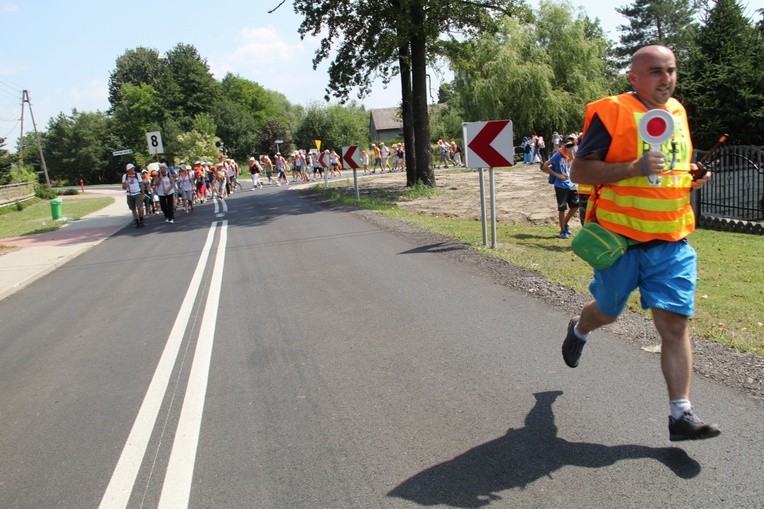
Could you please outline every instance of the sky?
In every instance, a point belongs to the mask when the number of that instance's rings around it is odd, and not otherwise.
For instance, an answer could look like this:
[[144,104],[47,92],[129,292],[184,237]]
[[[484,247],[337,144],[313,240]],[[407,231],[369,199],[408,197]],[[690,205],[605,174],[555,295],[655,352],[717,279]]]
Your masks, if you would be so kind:
[[[38,130],[46,130],[49,119],[61,113],[70,114],[74,110],[92,112],[108,110],[108,79],[115,66],[116,59],[127,50],[143,46],[165,53],[181,42],[193,45],[207,62],[215,78],[220,80],[229,72],[258,83],[265,88],[283,93],[291,103],[306,105],[314,101],[322,102],[327,84],[327,62],[313,71],[312,60],[320,39],[308,38],[301,40],[297,31],[302,18],[295,13],[289,0],[273,13],[267,14],[282,0],[132,0],[128,2],[113,0],[0,0],[0,21],[4,34],[3,43],[0,47],[0,137],[6,138],[6,149],[14,150],[20,131],[22,90],[27,90]],[[613,40],[617,37],[617,27],[627,21],[615,11],[615,6],[631,4],[631,0],[571,0],[571,5],[594,18],[599,18],[604,29]],[[378,81],[371,95],[357,102],[368,108],[395,107],[400,102],[399,81],[394,81],[386,88]],[[431,87],[435,98],[440,84],[451,77],[433,69]],[[24,133],[33,130],[29,110],[25,108]],[[749,0],[749,13],[764,6],[764,0]],[[530,0],[530,5],[537,5],[537,0]]]

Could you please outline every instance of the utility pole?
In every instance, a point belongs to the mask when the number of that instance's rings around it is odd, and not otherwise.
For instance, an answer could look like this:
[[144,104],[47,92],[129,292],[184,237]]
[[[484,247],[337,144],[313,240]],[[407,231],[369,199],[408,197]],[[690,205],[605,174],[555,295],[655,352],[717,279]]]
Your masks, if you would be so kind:
[[24,105],[25,103],[24,98],[24,94],[22,91],[21,115],[20,121],[21,125],[19,141],[19,166],[23,168],[23,149],[24,121]]
[[[29,109],[35,135],[40,158],[44,173],[45,179],[45,183],[50,187],[50,182],[46,164],[43,153],[41,145],[39,133],[37,129],[31,104],[27,90],[22,90],[22,123],[23,121],[23,107],[24,103],[29,104]],[[23,130],[22,135],[23,137]]]

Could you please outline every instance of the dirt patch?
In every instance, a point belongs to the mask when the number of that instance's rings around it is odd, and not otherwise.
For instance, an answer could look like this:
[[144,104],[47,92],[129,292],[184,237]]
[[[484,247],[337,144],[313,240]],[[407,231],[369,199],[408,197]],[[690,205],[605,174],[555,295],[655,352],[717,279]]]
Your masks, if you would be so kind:
[[[547,183],[547,174],[541,171],[538,165],[518,165],[510,169],[494,170],[494,184],[496,199],[496,215],[497,221],[508,223],[524,223],[538,225],[557,224],[557,214],[553,187]],[[436,170],[436,187],[438,191],[437,196],[399,202],[399,206],[404,209],[441,217],[454,217],[479,220],[481,216],[480,201],[480,183],[478,171],[456,171]],[[405,173],[386,173],[359,180],[359,191],[401,189],[405,187]],[[486,198],[486,207],[489,207],[489,171],[484,170],[484,187]]]
[[[563,310],[573,316],[591,297],[550,282],[536,272],[521,269],[492,256],[474,251],[470,247],[441,236],[427,232],[369,211],[349,207],[345,209],[387,230],[392,231],[422,246],[436,246],[439,253],[475,270],[499,284],[506,285]],[[540,171],[538,165],[520,165],[509,169],[495,170],[496,215],[499,222],[541,225],[557,224],[557,214],[552,186],[547,183],[547,174]],[[736,352],[718,343],[694,337],[695,372],[741,391],[759,401],[764,401],[764,358]],[[420,213],[443,217],[480,218],[480,185],[477,171],[454,171],[436,170],[436,185],[438,192],[435,196],[413,200],[399,201],[398,205],[402,208]],[[650,349],[661,342],[652,324],[638,313],[625,311],[614,325],[606,326],[606,330],[644,349]],[[396,192],[405,188],[405,173],[386,173],[359,179],[359,192]],[[488,171],[485,171],[485,191],[488,196]],[[578,219],[574,218],[572,226],[579,226]],[[352,186],[352,174],[347,172],[344,177],[349,177]],[[338,207],[336,202],[327,206]]]

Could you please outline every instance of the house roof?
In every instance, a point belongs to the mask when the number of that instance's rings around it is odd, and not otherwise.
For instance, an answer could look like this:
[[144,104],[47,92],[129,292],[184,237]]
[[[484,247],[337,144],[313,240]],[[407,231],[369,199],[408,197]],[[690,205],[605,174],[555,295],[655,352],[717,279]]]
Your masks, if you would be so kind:
[[373,123],[377,131],[381,130],[402,129],[403,125],[402,119],[400,117],[400,108],[387,108],[371,109],[370,112]]

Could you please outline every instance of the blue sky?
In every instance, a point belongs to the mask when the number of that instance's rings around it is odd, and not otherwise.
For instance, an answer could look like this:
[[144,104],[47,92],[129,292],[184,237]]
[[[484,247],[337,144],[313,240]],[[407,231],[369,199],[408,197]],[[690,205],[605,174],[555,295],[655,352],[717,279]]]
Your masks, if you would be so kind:
[[[273,14],[266,13],[281,0],[218,0],[214,2],[199,0],[132,0],[128,2],[109,0],[0,0],[0,14],[4,35],[0,51],[0,137],[8,138],[7,148],[13,149],[20,131],[21,91],[28,89],[38,129],[45,130],[49,119],[60,112],[105,110],[109,107],[107,85],[117,57],[129,49],[141,46],[166,52],[180,42],[192,44],[207,61],[217,80],[230,72],[282,93],[293,103],[302,104],[322,100],[327,82],[326,64],[314,72],[311,62],[319,40],[300,40],[297,31],[301,18],[294,13],[288,0]],[[631,4],[631,0],[572,0],[572,4],[583,9],[592,17],[599,17],[605,30],[615,38],[616,26],[626,21],[614,10],[617,5]],[[380,83],[369,97],[359,102],[370,108],[396,106],[399,101],[399,85],[395,81],[385,90]],[[753,0],[748,3],[750,12],[764,5],[764,0]],[[436,90],[443,78],[434,73],[432,87]],[[31,120],[26,112],[24,122],[25,133],[31,130]]]

